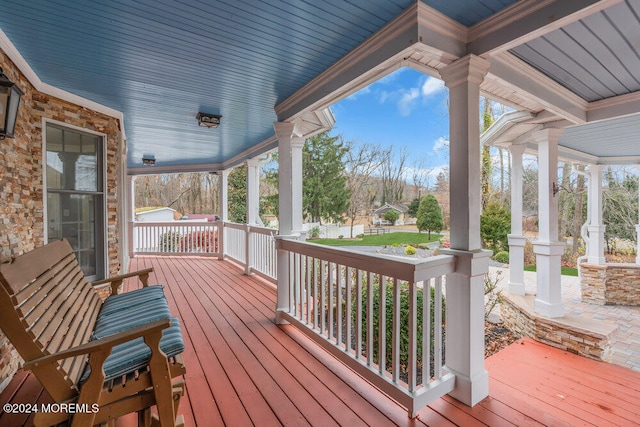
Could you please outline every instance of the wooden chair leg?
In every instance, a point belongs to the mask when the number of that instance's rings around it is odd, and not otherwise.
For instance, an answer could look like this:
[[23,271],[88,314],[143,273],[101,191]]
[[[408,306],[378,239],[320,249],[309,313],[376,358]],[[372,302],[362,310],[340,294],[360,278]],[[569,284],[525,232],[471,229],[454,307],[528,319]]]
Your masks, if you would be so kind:
[[149,408],[145,408],[145,409],[138,412],[138,426],[141,427],[150,427],[151,425],[151,409]]
[[152,351],[152,353],[149,364],[153,387],[160,423],[161,427],[175,426],[174,404],[172,393],[172,388],[169,364],[166,356],[160,349],[159,345],[162,334],[161,332],[154,334],[150,334],[144,337],[145,342]]

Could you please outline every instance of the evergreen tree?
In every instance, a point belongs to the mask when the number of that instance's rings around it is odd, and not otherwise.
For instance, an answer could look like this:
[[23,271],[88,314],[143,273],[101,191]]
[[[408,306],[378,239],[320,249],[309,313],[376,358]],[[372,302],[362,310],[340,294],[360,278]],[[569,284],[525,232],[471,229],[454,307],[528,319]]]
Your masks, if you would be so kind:
[[487,206],[481,216],[481,236],[486,245],[496,253],[500,251],[508,251],[508,235],[511,230],[511,212],[497,202],[490,202]]
[[[492,164],[491,154],[489,145],[483,145],[482,150],[481,184],[482,204],[483,210],[488,205],[491,194]],[[485,131],[490,127],[493,122],[493,114],[491,100],[487,98],[484,98],[481,133]]]
[[416,218],[420,203],[420,198],[414,198],[408,207],[408,213],[410,217]]
[[247,192],[246,185],[246,181],[247,171],[245,165],[234,168],[229,174],[228,179],[228,209],[229,221],[237,223],[246,223],[246,196]]
[[320,222],[324,219],[333,222],[340,222],[349,205],[350,194],[347,184],[343,159],[346,149],[338,136],[330,136],[327,130],[308,139],[303,149],[303,212],[315,222]]
[[441,231],[444,225],[443,222],[442,212],[436,197],[430,194],[423,197],[420,203],[417,214],[417,220],[416,224],[419,231],[427,230],[429,238],[432,231],[437,233]]

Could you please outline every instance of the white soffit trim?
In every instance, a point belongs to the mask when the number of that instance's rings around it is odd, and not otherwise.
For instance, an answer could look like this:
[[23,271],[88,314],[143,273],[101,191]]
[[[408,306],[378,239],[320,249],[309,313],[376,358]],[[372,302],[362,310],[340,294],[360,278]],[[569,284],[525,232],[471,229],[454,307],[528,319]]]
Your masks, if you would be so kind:
[[402,61],[418,51],[424,54],[430,54],[444,65],[464,55],[466,51],[466,36],[467,28],[421,2],[415,2],[401,14],[291,96],[276,106],[275,110],[279,121],[290,121],[310,111],[323,109],[351,94],[402,66]]
[[485,57],[506,51],[527,42],[614,5],[624,0],[522,0],[487,18],[469,29],[469,36],[468,53]]
[[636,114],[640,113],[640,91],[596,101],[589,103],[587,113],[588,123]]
[[110,116],[119,120],[122,134],[126,141],[123,113],[119,111],[63,90],[50,85],[41,81],[41,80],[27,62],[3,31],[0,28],[0,47],[33,86],[37,91],[94,111]]
[[507,52],[489,58],[491,67],[485,80],[490,80],[495,84],[518,92],[521,96],[525,96],[539,103],[551,112],[576,124],[584,124],[587,120],[587,114],[588,102],[583,99],[513,55]]

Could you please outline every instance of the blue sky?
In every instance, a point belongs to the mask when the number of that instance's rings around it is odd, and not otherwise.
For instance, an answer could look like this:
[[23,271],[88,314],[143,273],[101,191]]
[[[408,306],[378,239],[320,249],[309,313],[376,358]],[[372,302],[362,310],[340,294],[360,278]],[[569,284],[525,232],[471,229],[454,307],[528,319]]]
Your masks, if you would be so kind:
[[406,147],[409,153],[408,167],[421,159],[425,159],[425,166],[429,169],[439,170],[442,166],[448,166],[448,149],[443,149],[443,140],[449,138],[449,124],[447,106],[448,91],[440,80],[408,68],[402,68],[333,105],[332,110],[336,119],[334,132],[342,134],[344,139],[387,147],[392,145],[398,149]]

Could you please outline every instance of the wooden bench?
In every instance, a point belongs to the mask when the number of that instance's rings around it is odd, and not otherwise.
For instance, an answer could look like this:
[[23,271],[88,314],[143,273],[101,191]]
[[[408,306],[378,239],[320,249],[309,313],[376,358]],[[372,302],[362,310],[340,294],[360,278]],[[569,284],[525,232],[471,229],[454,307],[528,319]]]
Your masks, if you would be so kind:
[[[0,265],[0,327],[24,360],[24,368],[31,370],[56,402],[69,404],[68,411],[37,413],[34,425],[55,425],[68,420],[73,412],[71,426],[88,426],[108,422],[127,413],[137,412],[140,425],[174,426],[182,424],[182,417],[177,415],[178,406],[185,387],[182,378],[185,371],[180,355],[184,347],[177,319],[170,317],[167,303],[161,286],[147,286],[150,269],[118,276],[94,284],[111,284],[112,294],[103,302],[92,284],[87,281],[68,242],[62,239],[15,258],[11,262]],[[143,288],[118,295],[119,286],[125,278],[137,276],[142,280]],[[157,415],[151,415],[150,407],[157,405]]]

